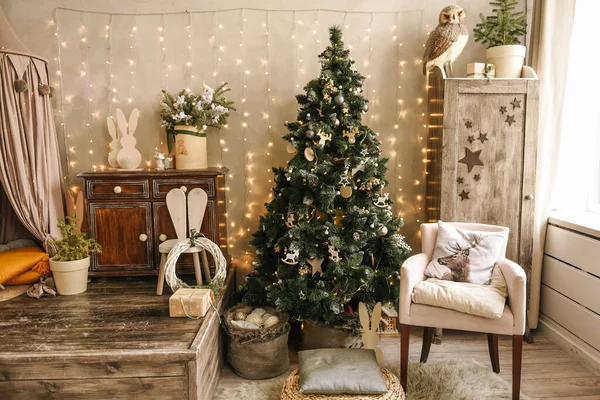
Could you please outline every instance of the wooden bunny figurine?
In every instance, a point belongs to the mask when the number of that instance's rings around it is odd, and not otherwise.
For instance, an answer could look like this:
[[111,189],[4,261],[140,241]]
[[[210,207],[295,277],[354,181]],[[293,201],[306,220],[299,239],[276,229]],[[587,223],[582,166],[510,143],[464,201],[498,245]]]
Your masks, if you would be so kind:
[[382,366],[383,360],[383,354],[381,349],[377,347],[379,340],[377,333],[381,317],[382,307],[380,302],[377,303],[373,309],[371,322],[369,321],[369,317],[367,309],[364,303],[360,301],[359,306],[359,317],[363,330],[362,340],[364,349],[371,349],[375,351],[378,364]]
[[117,160],[118,154],[122,147],[119,138],[115,124],[111,117],[107,117],[107,125],[109,133],[112,139],[110,146],[110,151],[108,155],[108,163],[111,167],[115,168],[119,168],[119,164]]
[[125,116],[121,109],[117,109],[117,121],[119,129],[121,133],[121,143],[122,147],[117,156],[117,160],[122,169],[136,169],[141,164],[142,158],[141,153],[135,148],[136,142],[134,135],[135,130],[137,127],[139,111],[135,109],[131,112],[128,125],[126,122]]

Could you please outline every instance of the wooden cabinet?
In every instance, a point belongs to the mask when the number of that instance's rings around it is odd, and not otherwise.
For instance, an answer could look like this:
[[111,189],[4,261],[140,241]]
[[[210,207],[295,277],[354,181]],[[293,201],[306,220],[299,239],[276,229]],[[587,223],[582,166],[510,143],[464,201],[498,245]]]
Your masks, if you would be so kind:
[[[166,194],[173,188],[180,188],[186,192],[194,188],[201,188],[207,192],[208,202],[201,230],[207,238],[218,244],[227,258],[225,179],[227,168],[210,168],[205,170],[170,171],[122,171],[84,172],[79,175],[84,181],[86,204],[86,215],[84,221],[84,226],[90,236],[96,238],[103,247],[103,254],[92,256],[90,274],[96,276],[152,275],[158,272],[160,257],[158,246],[164,240],[176,238],[175,231],[165,203]],[[183,255],[178,262],[178,274],[193,273],[193,261],[189,255]],[[214,272],[214,267],[211,256],[209,261]]]
[[445,79],[441,70],[436,67],[429,76],[428,101],[428,130],[426,196],[427,218],[431,223],[438,220],[485,223],[510,227],[507,256],[529,270],[532,257],[537,138],[538,98],[538,79],[530,68],[524,67],[524,75],[529,78],[513,79]]

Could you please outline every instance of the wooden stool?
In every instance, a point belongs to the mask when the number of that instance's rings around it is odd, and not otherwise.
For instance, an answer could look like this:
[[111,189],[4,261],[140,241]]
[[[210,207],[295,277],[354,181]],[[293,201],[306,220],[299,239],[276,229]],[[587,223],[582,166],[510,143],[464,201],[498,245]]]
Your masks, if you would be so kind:
[[[176,188],[168,192],[166,198],[167,207],[178,238],[163,241],[159,246],[159,250],[161,257],[156,295],[162,295],[165,278],[165,267],[167,256],[173,247],[182,240],[186,239],[192,230],[200,232],[208,200],[208,197],[205,191],[199,188],[192,189],[189,193],[186,203],[186,197],[185,193],[182,189]],[[199,252],[202,256],[202,262],[207,282],[211,281],[208,259],[205,250],[195,247],[190,247],[184,254],[192,254],[197,285],[203,285],[202,274],[200,268],[200,263]],[[186,216],[189,221],[189,230],[186,229]]]
[[283,387],[281,395],[281,400],[404,400],[405,396],[398,377],[388,370],[382,368],[381,371],[388,390],[386,394],[377,394],[369,395],[365,394],[353,395],[342,394],[338,395],[304,394],[300,393],[300,381],[299,369],[294,370],[286,380]]

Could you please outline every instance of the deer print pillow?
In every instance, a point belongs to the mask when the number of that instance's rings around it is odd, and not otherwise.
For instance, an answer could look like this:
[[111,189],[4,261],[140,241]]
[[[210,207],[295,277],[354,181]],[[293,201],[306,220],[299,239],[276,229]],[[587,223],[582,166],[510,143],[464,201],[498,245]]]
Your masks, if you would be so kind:
[[480,284],[485,284],[490,281],[494,264],[499,259],[503,245],[507,239],[504,232],[473,231],[456,228],[439,220],[438,225],[438,234],[432,260],[424,271],[426,276],[439,279]]

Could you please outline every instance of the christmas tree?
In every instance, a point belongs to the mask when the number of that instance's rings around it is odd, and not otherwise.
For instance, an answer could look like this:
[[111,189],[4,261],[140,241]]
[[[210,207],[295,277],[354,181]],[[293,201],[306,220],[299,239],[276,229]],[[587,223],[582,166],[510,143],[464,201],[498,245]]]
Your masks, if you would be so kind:
[[475,41],[487,45],[488,48],[498,46],[507,45],[520,44],[520,37],[526,34],[527,22],[527,14],[524,12],[513,12],[518,4],[518,0],[499,0],[488,3],[493,7],[492,11],[496,14],[486,17],[480,13],[480,18],[481,22],[477,24],[474,30]]
[[297,121],[285,124],[289,132],[283,138],[289,142],[288,149],[297,152],[285,168],[273,168],[276,183],[273,200],[266,205],[267,213],[260,220],[258,229],[251,242],[257,253],[254,271],[247,277],[244,300],[254,304],[270,304],[300,319],[335,323],[344,312],[355,307],[360,300],[373,306],[377,301],[397,303],[399,292],[399,270],[411,250],[397,230],[402,226],[402,220],[392,214],[385,176],[387,160],[381,158],[379,135],[361,123],[361,117],[368,109],[368,101],[361,95],[364,78],[358,71],[344,46],[340,29],[333,26],[330,30],[330,45],[319,55],[321,74],[304,86],[304,93],[295,96],[299,105]]

